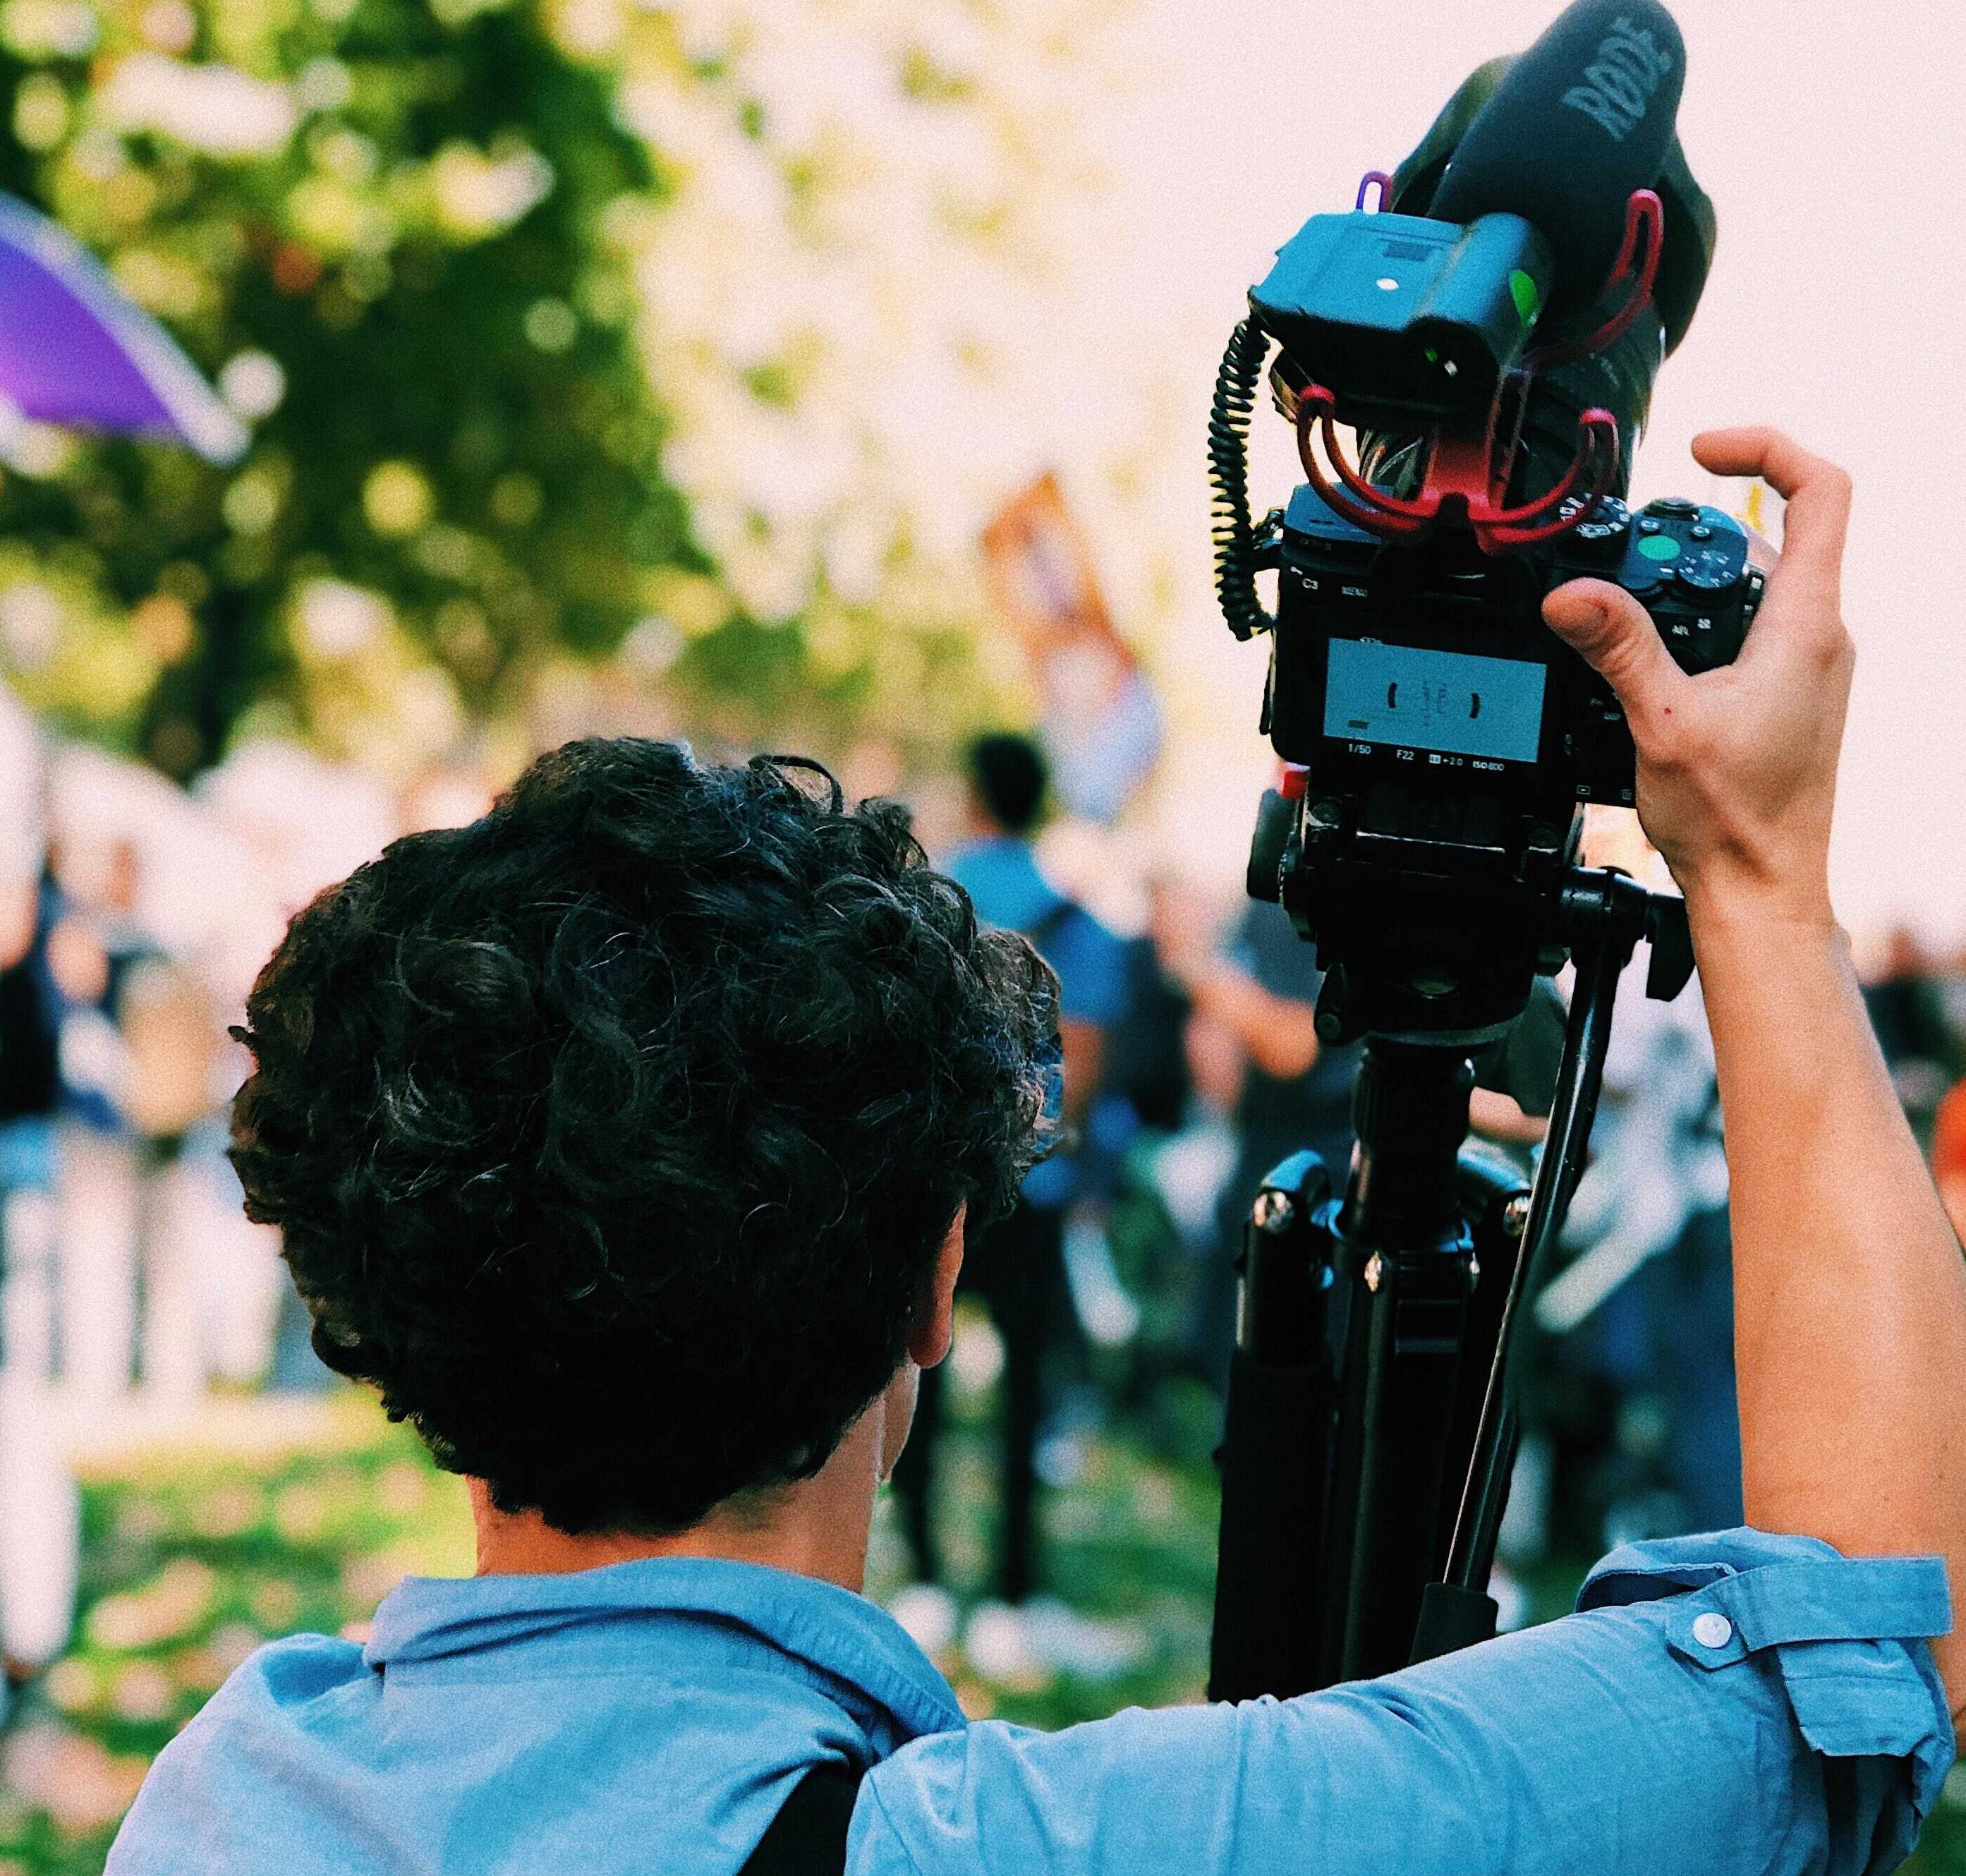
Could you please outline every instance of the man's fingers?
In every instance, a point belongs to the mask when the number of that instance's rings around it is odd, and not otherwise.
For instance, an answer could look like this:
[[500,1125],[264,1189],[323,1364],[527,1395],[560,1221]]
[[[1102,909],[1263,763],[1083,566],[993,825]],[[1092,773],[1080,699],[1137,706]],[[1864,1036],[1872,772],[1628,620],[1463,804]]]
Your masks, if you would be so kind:
[[1786,501],[1792,501],[1798,490],[1823,470],[1835,470],[1835,466],[1806,450],[1784,433],[1768,425],[1719,427],[1701,433],[1693,440],[1692,450],[1697,460],[1714,473],[1726,475],[1762,475]]
[[1543,617],[1553,631],[1580,653],[1610,684],[1639,738],[1682,701],[1691,682],[1674,662],[1645,609],[1624,589],[1602,580],[1574,580],[1554,591],[1544,600]]
[[1695,438],[1692,452],[1708,471],[1722,475],[1760,475],[1785,498],[1786,508],[1781,556],[1785,581],[1803,580],[1832,594],[1839,591],[1851,501],[1851,479],[1841,467],[1803,449],[1781,432],[1765,426],[1708,431]]

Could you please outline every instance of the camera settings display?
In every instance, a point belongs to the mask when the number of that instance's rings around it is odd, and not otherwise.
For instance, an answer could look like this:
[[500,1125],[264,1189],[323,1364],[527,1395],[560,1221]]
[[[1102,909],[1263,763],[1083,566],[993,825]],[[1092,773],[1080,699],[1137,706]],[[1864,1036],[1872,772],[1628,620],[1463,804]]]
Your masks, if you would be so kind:
[[1542,663],[1336,637],[1329,640],[1323,733],[1330,740],[1472,759],[1476,762],[1535,763],[1541,743],[1546,669]]

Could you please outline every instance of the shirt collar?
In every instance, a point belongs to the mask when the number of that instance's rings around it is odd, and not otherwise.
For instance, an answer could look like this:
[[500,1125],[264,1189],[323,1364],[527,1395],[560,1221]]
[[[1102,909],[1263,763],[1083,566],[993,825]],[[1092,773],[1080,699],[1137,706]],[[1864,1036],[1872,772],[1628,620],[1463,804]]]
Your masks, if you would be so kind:
[[379,1606],[363,1658],[370,1669],[479,1653],[540,1635],[640,1613],[685,1617],[740,1626],[785,1654],[858,1687],[885,1706],[907,1734],[917,1736],[960,1728],[965,1720],[947,1681],[893,1617],[865,1597],[830,1583],[759,1565],[717,1559],[645,1558],[561,1575],[406,1578]]

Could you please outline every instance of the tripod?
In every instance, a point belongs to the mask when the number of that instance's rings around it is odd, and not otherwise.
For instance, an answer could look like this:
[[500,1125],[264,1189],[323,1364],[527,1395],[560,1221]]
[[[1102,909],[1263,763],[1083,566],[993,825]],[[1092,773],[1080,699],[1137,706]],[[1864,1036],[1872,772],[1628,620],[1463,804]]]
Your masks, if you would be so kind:
[[1209,1693],[1214,1700],[1291,1695],[1381,1673],[1491,1637],[1498,1612],[1486,1591],[1515,1453],[1518,1423],[1510,1389],[1511,1339],[1532,1272],[1560,1226],[1581,1168],[1601,1081],[1617,982],[1641,936],[1652,946],[1648,994],[1669,1000],[1688,980],[1693,961],[1682,903],[1647,891],[1617,872],[1571,867],[1555,899],[1558,937],[1576,961],[1576,982],[1549,1136],[1531,1188],[1466,1145],[1473,1072],[1465,1042],[1410,1033],[1368,1036],[1354,1100],[1358,1146],[1342,1200],[1316,1155],[1293,1155],[1265,1178],[1249,1215],[1221,1462],[1223,1495]]

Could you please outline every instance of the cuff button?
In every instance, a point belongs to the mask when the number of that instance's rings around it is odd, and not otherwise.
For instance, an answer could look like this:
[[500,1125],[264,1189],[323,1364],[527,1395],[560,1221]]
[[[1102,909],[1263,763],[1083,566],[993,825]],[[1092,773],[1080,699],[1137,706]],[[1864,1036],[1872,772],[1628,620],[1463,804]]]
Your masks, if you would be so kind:
[[1716,1650],[1726,1646],[1732,1639],[1733,1633],[1732,1625],[1726,1617],[1716,1612],[1710,1611],[1701,1614],[1695,1619],[1691,1628],[1694,1639],[1703,1647]]

